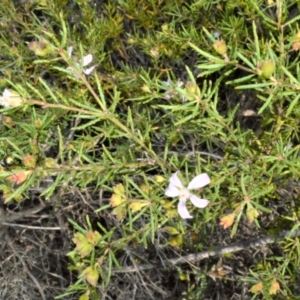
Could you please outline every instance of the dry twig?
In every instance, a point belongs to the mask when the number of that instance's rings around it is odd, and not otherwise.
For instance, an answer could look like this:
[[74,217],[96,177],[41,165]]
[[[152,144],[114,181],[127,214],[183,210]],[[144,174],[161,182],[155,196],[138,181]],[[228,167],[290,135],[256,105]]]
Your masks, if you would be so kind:
[[39,291],[42,300],[46,300],[45,294],[44,294],[43,290],[38,281],[34,276],[29,270],[26,264],[22,258],[19,254],[15,249],[11,241],[8,236],[8,242],[9,246],[15,255],[16,256],[17,256],[22,264],[25,271],[34,283]]
[[176,258],[164,260],[162,262],[162,266],[152,264],[142,265],[129,267],[125,267],[121,269],[114,268],[113,271],[115,273],[121,273],[143,271],[148,270],[156,268],[160,268],[163,266],[170,267],[177,265],[203,260],[203,259],[220,255],[227,253],[231,253],[247,249],[251,247],[258,247],[260,246],[274,243],[288,237],[292,238],[300,236],[300,231],[295,231],[289,230],[291,231],[284,231],[278,236],[269,236],[261,238],[248,240],[243,242],[237,243],[224,247],[220,247],[213,250],[205,251],[200,252],[183,256]]

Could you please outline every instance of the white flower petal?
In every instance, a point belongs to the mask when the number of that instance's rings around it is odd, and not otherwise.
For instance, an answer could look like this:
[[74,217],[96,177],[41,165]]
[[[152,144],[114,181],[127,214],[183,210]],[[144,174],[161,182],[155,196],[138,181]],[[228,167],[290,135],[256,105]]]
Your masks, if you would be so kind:
[[196,196],[192,194],[190,195],[190,199],[193,205],[199,208],[203,208],[207,206],[209,202],[209,201],[205,199],[201,199]]
[[177,173],[180,171],[178,171],[172,175],[169,181],[170,183],[171,184],[179,188],[183,188],[183,186],[180,180],[177,175]]
[[166,196],[171,197],[175,197],[179,196],[179,189],[177,187],[170,183],[165,193]]
[[219,38],[221,34],[221,32],[217,30],[217,31],[214,32],[213,35],[215,39]]
[[80,60],[80,63],[83,65],[81,66],[85,66],[92,62],[93,58],[92,54],[87,54],[89,55],[84,56],[82,60]]
[[96,65],[93,66],[83,71],[86,75],[88,75],[95,69]]
[[179,78],[177,81],[177,87],[181,87],[183,84],[183,80],[182,82]]
[[189,214],[189,213],[186,207],[186,205],[185,201],[180,201],[178,205],[178,212],[180,216],[184,219],[194,218]]
[[73,48],[73,46],[70,46],[68,49],[68,55],[71,59]]
[[171,85],[171,81],[168,79],[167,81],[163,81],[163,82],[166,86],[170,86]]
[[3,92],[2,96],[0,96],[0,105],[7,108],[13,107],[17,107],[22,105],[24,101],[18,93],[10,90],[6,88],[5,89]]
[[201,174],[192,179],[188,186],[188,188],[189,190],[201,188],[209,184],[210,183],[210,179],[208,175],[209,174],[204,173],[202,174]]
[[8,96],[9,97],[13,95],[13,94],[9,89],[5,88],[3,92],[3,96]]

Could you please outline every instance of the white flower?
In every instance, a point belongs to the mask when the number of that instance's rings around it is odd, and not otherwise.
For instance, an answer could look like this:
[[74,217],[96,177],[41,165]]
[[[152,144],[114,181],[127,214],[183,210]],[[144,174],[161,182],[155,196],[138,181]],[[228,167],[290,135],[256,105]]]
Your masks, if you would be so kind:
[[10,89],[5,89],[2,95],[1,97],[0,95],[0,105],[7,108],[12,107],[17,107],[22,105],[24,101],[20,96],[19,94],[14,91],[8,90]]
[[[174,96],[178,95],[178,92],[174,89],[171,87],[174,86],[174,85],[172,81],[168,79],[167,81],[163,81],[164,84],[168,87],[170,87],[170,89],[166,91],[164,97],[169,100],[170,98],[171,100]],[[176,87],[180,88],[184,84],[179,78],[176,83]],[[181,94],[181,98],[182,102],[186,102],[188,100],[183,96]]]
[[[78,62],[74,62],[74,64],[78,65],[79,62],[80,69],[81,67],[82,69],[84,74],[88,75],[95,69],[96,65],[89,67],[91,68],[83,69],[83,68],[92,62],[93,58],[92,54],[87,54],[89,55],[84,56],[82,60],[81,58]],[[71,45],[68,49],[68,54],[71,59],[72,56],[73,48]],[[79,78],[80,77],[76,74],[73,75],[77,78]],[[72,69],[70,66],[68,69]]]
[[214,38],[216,39],[220,37],[221,33],[219,30],[216,30],[213,34]]
[[165,193],[166,196],[171,197],[179,197],[178,212],[183,219],[193,218],[189,213],[186,207],[186,202],[189,198],[193,205],[199,208],[203,208],[207,206],[209,202],[208,200],[199,198],[195,195],[190,192],[190,190],[198,189],[203,187],[209,184],[210,180],[209,176],[205,173],[199,175],[192,179],[187,188],[183,186],[183,185],[177,175],[178,171],[171,176],[169,181],[169,185]]

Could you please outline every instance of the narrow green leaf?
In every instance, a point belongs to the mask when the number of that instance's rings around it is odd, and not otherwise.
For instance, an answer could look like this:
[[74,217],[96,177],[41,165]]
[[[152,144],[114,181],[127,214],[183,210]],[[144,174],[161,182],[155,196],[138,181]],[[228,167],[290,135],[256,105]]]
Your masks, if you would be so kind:
[[265,87],[274,85],[274,83],[272,82],[268,82],[264,83],[255,83],[247,85],[241,85],[234,88],[238,90],[245,89],[256,89],[263,88]]
[[239,78],[229,81],[226,82],[227,85],[231,85],[231,84],[233,85],[245,82],[245,81],[249,81],[247,82],[251,81],[252,78],[256,76],[257,75],[251,74],[250,75]]
[[274,97],[275,96],[271,93],[261,108],[259,109],[258,114],[258,115],[262,114],[264,110],[268,107],[270,107],[270,105]]
[[257,30],[255,20],[252,21],[253,33],[254,38],[255,50],[255,56],[260,59],[261,55],[260,57],[260,48],[257,34]]
[[300,84],[298,80],[282,65],[281,68],[283,71],[288,77],[291,81],[292,82],[297,85],[297,87],[300,91]]
[[237,52],[237,57],[238,57],[249,67],[253,70],[255,69],[255,66],[243,55],[239,52]]
[[209,59],[210,60],[211,60],[215,63],[222,64],[226,64],[223,60],[216,56],[214,56],[209,53],[202,50],[193,44],[189,42],[188,44],[197,52],[203,56]]
[[294,97],[294,99],[289,106],[286,112],[285,116],[287,117],[293,112],[294,108],[296,105],[297,104],[299,103],[300,95],[299,93],[298,95]]
[[39,76],[39,81],[41,82],[44,87],[48,92],[52,99],[55,103],[59,103],[59,101],[56,95],[54,94],[52,90],[44,80],[40,77]]
[[72,224],[75,229],[84,234],[86,234],[87,231],[74,221],[73,220],[68,218],[68,221]]

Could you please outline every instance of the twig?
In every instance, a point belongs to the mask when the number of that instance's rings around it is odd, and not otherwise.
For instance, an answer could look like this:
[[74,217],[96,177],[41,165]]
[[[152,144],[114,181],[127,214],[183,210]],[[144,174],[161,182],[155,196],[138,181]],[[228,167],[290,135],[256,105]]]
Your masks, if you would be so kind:
[[[195,154],[201,154],[199,155],[209,156],[217,160],[221,160],[224,158],[220,156],[212,153],[201,151],[189,151],[187,152],[180,152],[180,155],[187,156],[185,157],[195,156]],[[179,155],[179,153],[175,151],[168,151],[168,154],[175,154]]]
[[[191,254],[177,258],[164,260],[162,261],[162,265],[168,267],[194,261],[199,261],[203,259],[220,255],[227,253],[231,253],[247,249],[251,247],[258,247],[263,245],[270,244],[274,243],[287,237],[292,238],[300,236],[300,231],[295,231],[289,230],[291,231],[284,231],[278,236],[269,236],[257,239],[254,239],[243,242],[237,243],[224,247],[220,247],[213,250],[205,251],[197,253]],[[156,268],[162,268],[162,266],[151,264],[136,266],[129,267],[125,267],[121,269],[114,268],[112,271],[115,273],[122,273],[142,271],[148,270]]]
[[128,247],[126,247],[124,248],[126,252],[133,264],[133,268],[135,268],[135,270],[140,278],[141,283],[144,289],[145,288],[147,291],[149,296],[153,299],[156,299],[154,298],[153,297],[153,296],[151,292],[148,288],[146,283],[144,282],[143,277],[140,273],[138,269],[138,267],[132,255],[131,254],[130,250],[128,250]]
[[42,204],[38,206],[31,209],[30,209],[16,213],[7,213],[1,206],[0,209],[0,237],[2,237],[5,233],[8,225],[9,226],[10,226],[12,221],[16,221],[25,217],[30,217],[35,214],[44,209],[45,208],[45,204],[43,202]]
[[23,211],[15,213],[10,213],[4,212],[4,214],[0,221],[1,224],[4,224],[4,222],[9,222],[18,220],[22,218],[29,217],[33,217],[31,216],[39,212],[45,208],[45,204],[41,204],[36,207]]
[[11,223],[1,222],[1,225],[3,225],[15,227],[19,227],[27,229],[46,230],[61,230],[61,227],[44,227],[34,226],[18,224]]
[[22,264],[25,271],[31,279],[35,284],[40,293],[41,297],[42,300],[46,300],[45,294],[44,294],[43,290],[38,281],[34,276],[29,270],[26,264],[22,258],[19,254],[15,249],[12,244],[11,240],[9,238],[8,243],[9,245],[14,254],[17,256]]

